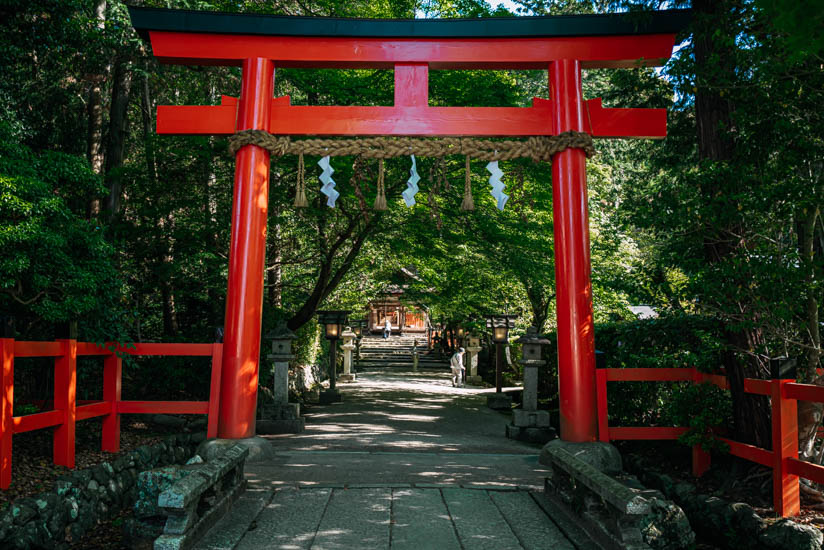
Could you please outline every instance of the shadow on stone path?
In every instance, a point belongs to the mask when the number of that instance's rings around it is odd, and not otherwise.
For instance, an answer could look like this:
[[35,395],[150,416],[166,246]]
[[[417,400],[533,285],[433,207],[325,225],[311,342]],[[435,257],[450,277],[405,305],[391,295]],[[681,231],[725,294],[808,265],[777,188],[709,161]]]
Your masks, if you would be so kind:
[[197,547],[203,549],[371,549],[550,549],[567,550],[591,548],[588,539],[573,527],[553,520],[540,491],[548,471],[537,462],[540,446],[505,439],[505,427],[510,417],[486,408],[486,395],[494,390],[475,388],[452,388],[447,373],[380,372],[359,373],[357,383],[339,385],[344,402],[308,409],[305,433],[267,437],[275,448],[275,458],[267,463],[246,465],[249,490]]
[[312,407],[306,414],[306,431],[301,434],[269,436],[277,455],[272,463],[247,465],[250,481],[263,483],[265,479],[277,484],[301,483],[308,484],[420,483],[500,485],[540,487],[547,471],[536,462],[540,446],[506,439],[504,432],[510,416],[488,409],[485,404],[486,395],[494,390],[475,388],[453,388],[446,373],[371,372],[359,375],[357,383],[338,385],[343,395],[343,403]]

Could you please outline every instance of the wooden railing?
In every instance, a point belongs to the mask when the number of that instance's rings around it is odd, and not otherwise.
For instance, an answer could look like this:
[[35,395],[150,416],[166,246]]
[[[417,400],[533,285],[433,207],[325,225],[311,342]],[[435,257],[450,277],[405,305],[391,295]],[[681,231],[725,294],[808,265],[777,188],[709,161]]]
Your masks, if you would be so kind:
[[[186,414],[208,414],[207,437],[217,437],[217,428],[222,349],[221,343],[207,344],[153,343],[137,344],[131,348],[115,346],[116,353],[109,348],[70,339],[45,342],[17,341],[11,338],[0,338],[0,489],[6,489],[11,485],[12,467],[12,434],[54,427],[53,459],[55,464],[75,468],[75,422],[102,416],[102,451],[115,452],[120,451],[120,415],[151,413]],[[122,401],[121,396],[122,354],[138,356],[211,356],[210,391],[209,401]],[[23,416],[14,416],[14,368],[15,358],[54,357],[54,393],[52,410]],[[103,380],[103,400],[89,403],[76,401],[77,358],[81,356],[100,356],[104,357]]]
[[[824,466],[798,460],[797,401],[824,402],[824,387],[798,383],[790,379],[744,379],[744,389],[746,393],[768,396],[771,400],[772,450],[716,436],[728,445],[730,454],[773,469],[773,496],[775,513],[784,517],[797,515],[800,511],[799,476],[824,484]],[[596,385],[600,440],[666,440],[679,438],[689,428],[681,427],[612,427],[608,425],[607,382],[678,381],[690,381],[694,383],[711,383],[723,389],[729,389],[728,381],[725,376],[704,374],[693,368],[632,368],[628,369],[596,369]],[[710,466],[710,455],[696,446],[693,450],[693,473],[700,477]]]

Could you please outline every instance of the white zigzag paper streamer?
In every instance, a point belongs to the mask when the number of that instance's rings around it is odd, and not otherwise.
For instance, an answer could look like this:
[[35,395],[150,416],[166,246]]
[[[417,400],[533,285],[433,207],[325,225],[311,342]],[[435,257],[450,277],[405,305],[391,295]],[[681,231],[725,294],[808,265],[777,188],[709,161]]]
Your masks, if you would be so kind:
[[416,165],[416,160],[414,155],[411,156],[412,165],[410,169],[410,177],[407,182],[408,187],[402,194],[402,195],[407,207],[411,207],[416,204],[415,197],[419,190],[417,183],[420,179],[420,177],[417,172]]
[[320,181],[324,184],[320,191],[328,197],[327,206],[334,208],[336,199],[339,197],[339,193],[335,188],[336,182],[331,178],[334,171],[330,164],[330,156],[325,156],[318,161],[318,165],[322,168],[323,172],[319,177]]
[[501,180],[503,173],[498,166],[498,161],[493,161],[488,163],[486,168],[491,174],[489,182],[492,187],[491,194],[497,201],[497,208],[502,211],[509,197],[510,196],[503,192],[505,185]]

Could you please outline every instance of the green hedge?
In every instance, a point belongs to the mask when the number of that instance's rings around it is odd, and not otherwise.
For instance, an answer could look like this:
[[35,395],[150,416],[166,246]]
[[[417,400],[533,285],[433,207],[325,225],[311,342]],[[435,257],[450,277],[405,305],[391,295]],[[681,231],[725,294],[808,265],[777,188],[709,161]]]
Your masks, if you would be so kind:
[[[704,372],[713,372],[719,367],[723,345],[719,337],[722,327],[717,320],[687,315],[668,315],[653,319],[595,324],[595,344],[598,351],[603,352],[603,365],[607,368],[660,368],[695,367]],[[692,388],[690,383],[633,382],[608,383],[608,407],[611,426],[683,425],[690,419],[712,419],[713,423],[726,423],[731,409],[728,393],[708,385]],[[552,343],[545,349],[548,368],[541,382],[540,397],[551,406],[557,406],[557,334],[551,333],[546,336]]]

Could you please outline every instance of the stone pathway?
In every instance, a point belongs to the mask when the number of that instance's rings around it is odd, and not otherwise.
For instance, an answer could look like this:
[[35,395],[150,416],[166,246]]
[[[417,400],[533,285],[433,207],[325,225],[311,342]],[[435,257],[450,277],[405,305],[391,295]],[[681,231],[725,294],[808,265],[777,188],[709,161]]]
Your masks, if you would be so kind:
[[372,549],[552,549],[567,550],[593,548],[587,536],[575,526],[559,521],[540,491],[547,471],[538,461],[539,446],[505,439],[504,433],[509,417],[485,407],[485,395],[492,390],[480,388],[452,388],[448,373],[413,373],[390,370],[358,374],[358,382],[340,385],[344,402],[306,410],[306,432],[294,435],[267,436],[275,450],[275,459],[264,464],[247,464],[248,491],[197,547],[203,549]]

